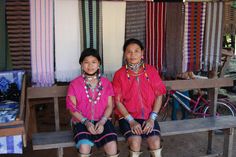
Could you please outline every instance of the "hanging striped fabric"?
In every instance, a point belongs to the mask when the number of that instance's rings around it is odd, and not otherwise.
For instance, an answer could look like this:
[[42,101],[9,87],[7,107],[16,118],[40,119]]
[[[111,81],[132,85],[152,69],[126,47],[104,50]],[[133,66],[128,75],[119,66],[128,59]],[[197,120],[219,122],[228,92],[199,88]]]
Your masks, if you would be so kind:
[[100,54],[100,55],[103,59],[102,42],[102,29],[101,6],[101,1],[99,0],[87,0],[85,1],[79,1],[79,9],[81,28],[81,47],[82,51],[84,48],[94,48],[98,50]]
[[126,5],[126,13],[125,17],[126,21],[125,26],[125,40],[129,39],[130,38],[135,38],[141,41],[145,48],[146,25],[146,3],[144,2],[127,2]]
[[205,10],[206,6],[205,2],[198,2],[196,3],[192,2],[188,2],[190,3],[185,3],[185,19],[184,34],[183,55],[183,61],[182,68],[183,72],[190,71],[196,71],[200,69],[202,64],[201,62],[203,51],[203,39],[205,23]]
[[147,63],[154,66],[160,71],[162,70],[163,54],[164,50],[165,38],[164,34],[165,30],[165,18],[166,12],[165,3],[160,3],[146,2],[147,7],[146,12],[146,48],[145,59]]
[[6,1],[6,9],[7,29],[8,37],[10,54],[11,56],[12,68],[15,69],[23,69],[29,72],[31,71],[31,67],[30,42],[30,5],[29,0],[16,0],[12,1]]
[[54,50],[53,43],[54,45],[53,28],[53,0],[30,0],[30,11],[31,17],[30,15],[31,27],[31,54],[32,78],[32,82],[36,86],[50,86],[54,84],[54,56],[53,54]]
[[222,46],[222,30],[223,21],[222,23],[223,13],[223,2],[210,2],[208,3],[207,4],[206,26],[205,35],[204,58],[204,63],[203,70],[207,71],[210,70],[217,70],[220,63],[221,52]]
[[[23,140],[21,135],[16,135],[12,136],[1,136],[0,139],[0,154],[23,154],[23,150],[22,145],[23,147],[23,142],[22,142]],[[6,156],[8,155],[4,155],[2,156]]]
[[224,13],[224,34],[230,34],[235,35],[236,33],[236,7],[235,8],[234,6],[233,8],[234,3],[235,5],[236,6],[236,2],[235,0],[234,2],[232,1],[230,2],[225,2]]
[[177,74],[182,72],[182,63],[183,49],[182,51],[183,45],[183,39],[184,19],[184,3],[167,3],[166,6],[166,42],[165,47],[166,53],[164,53],[165,58],[164,56],[163,71],[162,70],[163,74],[164,75],[169,78],[170,77],[176,77],[176,73]]
[[67,1],[63,0],[56,0],[55,3],[55,63],[56,67],[55,76],[57,81],[62,82],[68,82],[70,81],[80,74],[80,70],[79,59],[81,50],[80,49],[80,26],[79,15],[78,10],[79,12],[78,1],[76,0],[71,0]]
[[[143,44],[145,48],[146,36],[146,2],[127,2],[126,5],[126,15],[125,20],[126,18],[125,27],[125,40],[127,40],[131,38],[134,38],[140,40]],[[124,60],[123,63],[124,65]],[[140,9],[137,9],[138,8]]]

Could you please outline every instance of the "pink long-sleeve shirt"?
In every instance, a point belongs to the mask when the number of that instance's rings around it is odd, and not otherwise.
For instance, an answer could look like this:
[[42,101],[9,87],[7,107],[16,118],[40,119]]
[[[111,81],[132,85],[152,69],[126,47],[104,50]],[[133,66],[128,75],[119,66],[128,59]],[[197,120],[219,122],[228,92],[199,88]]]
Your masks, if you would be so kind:
[[[84,80],[82,76],[80,76],[71,81],[71,82],[68,88],[67,96],[66,101],[66,105],[69,110],[73,112],[76,112],[74,111],[81,113],[82,115],[90,120],[94,120],[96,121],[100,120],[104,113],[108,104],[108,97],[110,96],[114,96],[112,85],[108,79],[104,77],[101,77],[102,86],[103,88],[101,91],[101,95],[100,100],[97,102],[98,103],[93,105],[89,100],[87,97],[85,90],[85,85]],[[76,98],[76,106],[72,103],[71,99],[69,97],[71,96],[75,96]],[[99,92],[95,92],[95,95],[99,94],[97,93]],[[91,93],[90,89],[89,92]]]

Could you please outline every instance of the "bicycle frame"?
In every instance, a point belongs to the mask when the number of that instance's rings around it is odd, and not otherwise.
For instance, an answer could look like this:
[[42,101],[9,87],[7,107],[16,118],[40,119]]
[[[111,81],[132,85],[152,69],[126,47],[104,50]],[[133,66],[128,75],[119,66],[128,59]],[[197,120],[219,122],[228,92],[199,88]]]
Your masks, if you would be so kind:
[[[203,113],[203,109],[207,106],[209,106],[209,102],[204,98],[203,99],[203,95],[198,95],[198,96],[197,100],[195,100],[185,95],[178,91],[173,90],[169,90],[171,91],[168,91],[168,97],[171,97],[177,100],[186,110],[194,115],[200,115],[201,117],[206,116],[208,116]],[[181,98],[183,98],[189,101],[191,105],[192,103],[193,105],[192,109],[191,107],[190,107],[181,100]],[[201,101],[203,104],[203,106],[199,106],[200,104]],[[167,99],[169,101],[170,99],[171,98]]]
[[[213,115],[208,112],[207,112],[211,104],[210,102],[203,97],[203,95],[199,94],[197,98],[195,100],[185,95],[178,91],[172,90],[168,90],[167,93],[166,99],[164,104],[161,108],[159,114],[159,120],[161,120],[161,121],[165,120],[168,114],[168,109],[169,103],[171,98],[176,99],[180,104],[186,110],[194,116],[197,117],[197,116],[202,117],[208,117]],[[228,115],[228,113],[233,116],[235,116],[236,114],[236,109],[235,105],[226,98],[221,99],[221,98],[217,100],[217,110],[218,108],[219,107],[224,107],[218,109],[222,109],[218,111],[220,112],[217,111],[216,116],[219,116],[224,115],[225,110],[227,115]],[[181,98],[182,98],[189,101],[191,107],[190,107],[181,100]]]

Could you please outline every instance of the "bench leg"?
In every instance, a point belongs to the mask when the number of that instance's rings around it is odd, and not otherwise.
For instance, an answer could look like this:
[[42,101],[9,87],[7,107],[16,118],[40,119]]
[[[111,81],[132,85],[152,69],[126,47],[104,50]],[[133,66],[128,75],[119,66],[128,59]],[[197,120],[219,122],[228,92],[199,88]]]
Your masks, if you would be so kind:
[[58,148],[57,151],[57,157],[63,157],[63,148]]
[[22,136],[23,138],[23,146],[26,147],[27,145],[27,140],[25,132]]
[[233,144],[234,128],[228,128],[230,129],[225,129],[224,132],[224,144],[223,153],[223,157],[232,157]]
[[213,135],[213,131],[208,131],[208,141],[207,154],[212,154],[212,147]]

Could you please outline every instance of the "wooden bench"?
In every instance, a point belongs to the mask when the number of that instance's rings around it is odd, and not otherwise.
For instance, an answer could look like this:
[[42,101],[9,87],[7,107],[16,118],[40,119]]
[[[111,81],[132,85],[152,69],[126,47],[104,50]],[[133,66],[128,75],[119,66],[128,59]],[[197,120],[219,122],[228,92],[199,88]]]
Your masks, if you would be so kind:
[[[63,156],[63,147],[69,147],[74,146],[72,139],[71,131],[60,131],[59,112],[59,103],[58,99],[61,97],[65,97],[67,92],[67,86],[55,86],[51,87],[31,87],[27,88],[27,111],[30,112],[30,108],[34,108],[30,105],[31,100],[52,99],[54,103],[55,124],[56,128],[55,132],[39,133],[33,134],[33,150],[48,149],[57,148],[58,156],[61,157]],[[172,121],[160,122],[161,127],[162,131],[162,136],[165,136],[181,134],[198,132],[207,131],[209,132],[208,137],[208,152],[211,152],[212,146],[212,131],[218,129],[224,129],[225,133],[224,156],[231,157],[232,155],[232,141],[233,131],[236,126],[236,120],[234,117],[222,118],[215,118],[211,118],[201,119],[192,119],[180,121]],[[209,88],[211,89],[208,95],[212,95],[213,99],[212,103],[216,104],[215,98],[217,98],[217,88],[221,87],[232,86],[233,84],[233,80],[228,78],[220,78],[218,79],[194,80],[185,80],[167,81],[163,81],[167,86],[174,90],[188,89]],[[119,136],[119,140],[124,140],[123,136]],[[34,121],[30,124],[35,123]],[[29,119],[29,113],[28,117]]]
[[[224,141],[223,156],[226,157],[232,157],[233,138],[234,130],[235,126],[236,128],[236,117],[228,116],[224,116],[220,117],[212,117],[204,118],[192,119],[173,121],[159,122],[161,128],[161,132],[162,136],[167,136],[183,134],[201,132],[222,129],[224,130]],[[74,144],[72,131],[58,131],[56,132],[51,132],[37,133],[33,135],[33,150],[53,149],[58,148],[72,147],[76,144]],[[117,131],[118,133],[118,141],[122,141],[126,139]],[[213,154],[216,156],[222,153],[220,152],[216,152],[219,154]],[[212,154],[209,156],[213,156]],[[61,156],[63,155],[62,153]]]

